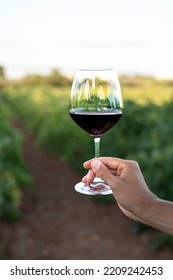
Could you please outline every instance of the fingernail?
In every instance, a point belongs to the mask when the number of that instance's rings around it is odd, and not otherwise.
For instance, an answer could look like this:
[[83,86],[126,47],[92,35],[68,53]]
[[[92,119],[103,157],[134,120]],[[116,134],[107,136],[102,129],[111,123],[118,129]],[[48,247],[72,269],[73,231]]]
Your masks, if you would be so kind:
[[87,181],[87,177],[89,176],[85,175],[82,179],[82,181]]
[[95,159],[92,163],[92,168],[97,171],[100,167],[101,165],[100,161],[96,160]]

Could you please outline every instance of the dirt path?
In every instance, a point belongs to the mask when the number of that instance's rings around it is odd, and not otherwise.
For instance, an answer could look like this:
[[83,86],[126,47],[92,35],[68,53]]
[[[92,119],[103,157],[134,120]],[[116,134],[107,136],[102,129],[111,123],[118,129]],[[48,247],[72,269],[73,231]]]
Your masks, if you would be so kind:
[[156,253],[151,252],[147,244],[148,234],[135,235],[132,230],[132,222],[122,214],[116,205],[116,203],[108,206],[90,201],[87,196],[79,194],[74,191],[73,186],[80,178],[63,162],[57,156],[52,155],[37,147],[33,138],[20,125],[20,129],[24,135],[24,155],[29,168],[33,175],[37,190],[35,196],[25,190],[23,199],[22,210],[22,217],[20,223],[14,224],[3,222],[0,223],[0,231],[1,247],[7,258],[15,260],[16,259],[74,259],[72,260],[82,259],[173,259],[173,253],[168,250],[164,250]]

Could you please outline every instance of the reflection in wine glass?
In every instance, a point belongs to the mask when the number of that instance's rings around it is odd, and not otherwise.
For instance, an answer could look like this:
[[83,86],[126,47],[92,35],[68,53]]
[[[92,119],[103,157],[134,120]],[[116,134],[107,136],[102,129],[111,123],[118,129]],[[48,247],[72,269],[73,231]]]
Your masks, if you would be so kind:
[[[103,134],[111,128],[118,122],[121,117],[123,113],[123,100],[122,96],[118,77],[114,68],[105,68],[103,69],[78,69],[74,78],[72,87],[71,92],[69,106],[69,113],[74,122],[77,124],[94,138],[95,148],[95,156],[96,158],[100,156],[100,139]],[[79,182],[75,187],[76,191],[85,194],[93,195],[98,194],[106,195],[107,194],[111,194],[112,192],[110,188],[104,181],[97,177],[96,177],[91,184],[84,184],[83,182]]]

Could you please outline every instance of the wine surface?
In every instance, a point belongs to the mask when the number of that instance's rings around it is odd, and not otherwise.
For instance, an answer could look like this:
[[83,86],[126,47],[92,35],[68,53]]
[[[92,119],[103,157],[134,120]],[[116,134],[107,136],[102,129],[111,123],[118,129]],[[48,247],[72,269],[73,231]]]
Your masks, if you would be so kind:
[[103,112],[91,111],[84,111],[74,110],[74,109],[69,111],[69,113],[74,122],[75,122],[83,129],[87,132],[94,137],[100,137],[100,136],[111,128],[118,122],[122,115],[122,111],[118,109],[119,110],[101,111]]

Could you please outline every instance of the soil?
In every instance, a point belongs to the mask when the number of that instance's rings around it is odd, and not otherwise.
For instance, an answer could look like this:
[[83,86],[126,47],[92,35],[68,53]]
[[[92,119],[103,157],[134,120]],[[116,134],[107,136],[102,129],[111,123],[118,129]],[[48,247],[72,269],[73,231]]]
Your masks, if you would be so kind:
[[86,260],[108,260],[106,259],[114,260],[118,259],[122,260],[163,259],[173,259],[173,252],[167,248],[153,253],[148,244],[150,238],[158,234],[158,231],[148,231],[141,234],[136,234],[133,229],[132,221],[123,215],[116,204],[116,202],[109,205],[95,202],[85,195],[75,193],[73,185],[81,179],[72,169],[57,156],[50,153],[38,147],[34,139],[22,125],[18,122],[14,123],[24,135],[24,143],[23,152],[26,163],[33,176],[36,192],[32,193],[26,189],[23,189],[23,196],[21,208],[22,215],[20,221],[14,224],[3,221],[0,222],[0,229],[1,251],[3,252],[4,258],[14,260],[57,260],[61,259],[66,260],[77,260],[81,259]]

